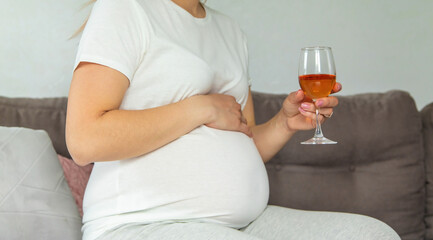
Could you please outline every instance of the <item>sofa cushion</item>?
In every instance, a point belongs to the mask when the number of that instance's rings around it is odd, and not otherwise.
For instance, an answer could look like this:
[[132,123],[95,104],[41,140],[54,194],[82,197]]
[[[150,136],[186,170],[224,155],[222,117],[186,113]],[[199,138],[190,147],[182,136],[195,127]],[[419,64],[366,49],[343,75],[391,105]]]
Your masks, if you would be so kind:
[[94,164],[90,164],[85,166],[79,166],[71,159],[58,155],[58,158],[63,170],[66,180],[74,198],[81,216],[83,216],[83,212],[82,208],[85,190]]
[[423,125],[424,142],[425,152],[425,156],[426,178],[427,182],[426,187],[426,215],[425,220],[427,229],[426,230],[426,239],[433,239],[433,102],[423,108],[421,112]]
[[[372,216],[385,222],[395,229],[403,239],[421,239],[424,233],[424,173],[421,117],[413,100],[405,91],[391,91],[383,94],[364,94],[347,97],[339,97],[340,103],[334,111],[334,116],[323,125],[324,135],[339,143],[335,145],[301,145],[300,142],[313,136],[313,130],[296,133],[280,152],[267,164],[270,183],[270,204],[274,204],[299,209],[350,212]],[[277,113],[286,95],[278,95],[255,93],[254,101],[257,124],[263,123]]]
[[19,127],[24,127],[34,129],[42,129],[47,132],[53,142],[53,145],[57,153],[67,157],[70,157],[65,141],[65,128],[66,116],[67,98],[63,97],[59,98],[14,98],[0,97],[0,126]]
[[65,239],[70,240],[81,239],[81,220],[74,200],[64,177],[63,172],[49,138],[45,131],[20,128],[14,128],[0,127],[0,239]]

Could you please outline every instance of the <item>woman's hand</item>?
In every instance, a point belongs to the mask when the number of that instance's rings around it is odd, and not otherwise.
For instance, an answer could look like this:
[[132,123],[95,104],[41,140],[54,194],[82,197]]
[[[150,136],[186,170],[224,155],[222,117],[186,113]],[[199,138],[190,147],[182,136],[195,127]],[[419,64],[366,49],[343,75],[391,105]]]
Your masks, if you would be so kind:
[[[314,103],[304,94],[302,90],[299,90],[288,95],[283,104],[281,111],[283,118],[282,117],[283,124],[287,129],[289,131],[306,130],[315,128],[316,122],[315,120],[316,118],[315,112],[316,108],[319,108],[319,120],[322,124],[325,120],[325,118],[329,118],[333,112],[333,107],[338,106],[338,99],[335,97],[328,97],[317,99],[315,103]],[[341,91],[342,87],[341,83],[335,83],[332,93],[335,93]]]
[[209,95],[201,95],[200,97],[205,98],[206,108],[210,110],[210,114],[208,120],[205,124],[206,126],[222,130],[238,131],[244,133],[250,137],[252,137],[252,133],[251,129],[247,125],[247,120],[243,117],[241,109],[241,105],[237,103],[235,98],[233,96],[221,94],[211,94]]

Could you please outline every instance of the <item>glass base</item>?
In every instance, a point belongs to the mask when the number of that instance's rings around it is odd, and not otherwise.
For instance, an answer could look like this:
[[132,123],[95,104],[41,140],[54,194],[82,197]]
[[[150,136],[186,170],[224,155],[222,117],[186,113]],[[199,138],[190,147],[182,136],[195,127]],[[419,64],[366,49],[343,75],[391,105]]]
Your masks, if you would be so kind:
[[324,137],[314,137],[310,139],[303,142],[300,143],[302,144],[337,144],[337,142],[331,140]]

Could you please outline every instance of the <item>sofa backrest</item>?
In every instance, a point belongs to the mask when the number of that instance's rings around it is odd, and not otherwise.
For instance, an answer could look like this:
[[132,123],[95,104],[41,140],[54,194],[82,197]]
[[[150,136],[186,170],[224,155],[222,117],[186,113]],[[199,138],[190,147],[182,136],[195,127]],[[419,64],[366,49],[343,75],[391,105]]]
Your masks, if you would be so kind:
[[0,126],[17,127],[24,127],[34,129],[45,129],[49,135],[58,154],[68,157],[71,157],[67,149],[65,141],[65,128],[66,118],[67,98],[64,97],[60,98],[14,98],[0,97]]
[[[326,136],[339,143],[335,145],[301,145],[300,142],[313,136],[313,131],[298,132],[267,165],[270,183],[270,204],[274,204],[299,209],[349,212],[364,214],[384,221],[396,230],[403,239],[422,239],[425,230],[424,218],[425,184],[421,117],[410,94],[400,91],[392,91],[382,94],[363,94],[339,98],[339,106],[335,109],[333,117],[323,124],[323,131]],[[255,93],[254,98],[256,120],[258,124],[266,121],[279,111],[285,95],[278,95]]]
[[426,239],[433,239],[433,102],[425,107],[421,111],[423,127],[424,142],[425,152],[425,157],[426,179],[426,214],[425,218],[426,228]]
[[[270,181],[270,204],[302,209],[349,212],[363,214],[375,217],[389,224],[405,239],[420,239],[425,233],[424,217],[425,213],[425,179],[424,160],[427,168],[427,214],[425,220],[427,227],[427,239],[433,239],[433,103],[424,108],[421,115],[417,110],[414,101],[406,92],[393,91],[383,94],[365,94],[339,97],[340,103],[333,116],[322,126],[326,136],[339,142],[337,145],[319,146],[300,146],[299,142],[312,137],[313,131],[298,132],[286,146],[266,165]],[[50,98],[44,99],[0,97],[0,126],[16,126],[47,130],[56,150],[62,156],[70,157],[65,144],[65,126],[67,98]],[[281,95],[253,92],[256,120],[258,124],[265,122],[278,112],[285,97]]]

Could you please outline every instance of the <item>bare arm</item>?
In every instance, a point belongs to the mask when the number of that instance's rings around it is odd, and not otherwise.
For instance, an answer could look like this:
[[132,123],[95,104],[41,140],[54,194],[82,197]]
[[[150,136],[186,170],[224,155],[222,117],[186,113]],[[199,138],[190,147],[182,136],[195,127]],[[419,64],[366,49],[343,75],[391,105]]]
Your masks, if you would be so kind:
[[[247,103],[243,111],[243,115],[247,120],[249,125],[252,129],[254,142],[264,162],[269,161],[287,142],[294,134],[297,130],[305,130],[315,128],[315,105],[312,103],[306,102],[307,100],[302,91],[292,92],[284,101],[282,109],[271,119],[263,124],[255,125],[254,109],[251,91],[250,91]],[[320,113],[329,115],[333,110],[331,109],[339,103],[336,97],[328,97],[319,100],[323,101],[320,105]],[[334,86],[334,92],[337,92],[341,90],[341,86],[339,83]],[[322,116],[319,120],[323,122],[324,120]]]
[[202,95],[194,96],[179,102],[151,109],[141,110],[118,110],[129,84],[128,79],[121,73],[108,67],[92,63],[81,63],[77,68],[74,73],[69,94],[66,125],[66,142],[71,155],[78,165],[83,165],[98,161],[109,161],[135,157],[150,152],[167,144],[203,124],[208,124],[216,128],[245,132],[247,135],[250,130],[238,120],[237,111],[240,116],[237,104],[232,97],[221,95]]
[[290,131],[282,125],[283,121],[280,120],[281,115],[279,114],[275,115],[272,119],[260,125],[256,125],[255,120],[254,113],[254,109],[251,91],[250,91],[246,106],[243,111],[243,116],[247,119],[248,125],[252,128],[253,134],[253,138],[257,148],[264,162],[268,161],[281,149],[292,136],[296,131]]

